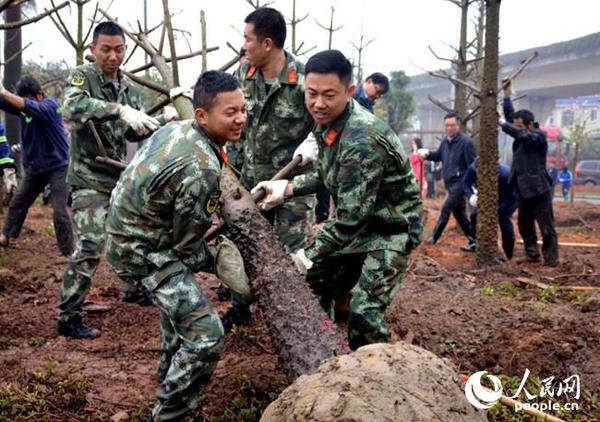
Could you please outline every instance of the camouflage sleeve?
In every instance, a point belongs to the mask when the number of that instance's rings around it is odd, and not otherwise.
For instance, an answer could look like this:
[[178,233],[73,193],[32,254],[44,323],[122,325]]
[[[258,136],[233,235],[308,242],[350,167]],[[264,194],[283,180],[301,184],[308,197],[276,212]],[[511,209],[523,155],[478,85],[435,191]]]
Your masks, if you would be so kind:
[[64,108],[65,116],[68,120],[77,121],[84,123],[90,120],[98,121],[111,120],[115,120],[119,118],[119,104],[109,102],[92,97],[90,93],[90,87],[94,82],[89,79],[84,72],[76,68],[71,73],[69,77],[69,86],[65,92],[63,108]]
[[291,182],[293,188],[294,196],[300,196],[322,192],[326,189],[318,174],[317,170],[313,170],[313,171],[309,173],[296,176]]
[[317,258],[321,259],[343,248],[351,242],[361,231],[365,230],[373,211],[383,176],[384,167],[379,153],[366,142],[356,142],[341,153],[339,160],[340,166],[337,176],[337,205],[335,218],[331,221],[326,223],[316,237],[313,244],[306,249],[306,256],[311,259]]
[[212,221],[212,215],[216,210],[220,193],[218,186],[218,175],[215,171],[205,170],[199,174],[190,174],[182,181],[177,192],[174,205],[173,226],[173,249],[181,261],[194,272],[203,271],[213,271],[214,259],[205,242],[204,235]]

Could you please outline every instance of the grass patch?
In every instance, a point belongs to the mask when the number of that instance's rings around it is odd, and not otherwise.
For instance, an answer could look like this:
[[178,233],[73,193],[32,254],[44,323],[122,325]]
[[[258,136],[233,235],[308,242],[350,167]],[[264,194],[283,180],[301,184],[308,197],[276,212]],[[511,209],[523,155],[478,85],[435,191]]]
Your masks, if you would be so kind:
[[63,417],[75,415],[83,415],[86,404],[86,395],[90,389],[89,381],[84,378],[62,378],[55,375],[53,371],[55,364],[49,363],[44,370],[26,374],[25,379],[5,382],[0,385],[0,421],[13,422],[47,420],[52,416],[59,415]]
[[556,283],[551,283],[547,289],[540,289],[537,294],[537,298],[540,302],[547,303],[555,303],[558,301],[560,293],[561,285]]

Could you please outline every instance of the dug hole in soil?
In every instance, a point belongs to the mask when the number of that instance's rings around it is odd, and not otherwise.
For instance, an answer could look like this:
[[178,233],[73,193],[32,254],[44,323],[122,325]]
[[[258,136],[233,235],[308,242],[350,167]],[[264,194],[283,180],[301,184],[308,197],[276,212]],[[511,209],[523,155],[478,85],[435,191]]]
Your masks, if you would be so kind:
[[[523,277],[554,284],[600,286],[600,279],[588,276],[599,272],[600,248],[561,247],[559,268],[547,268],[535,263],[518,263],[525,258],[521,245],[517,243],[513,260],[505,265],[484,271],[474,268],[475,256],[459,249],[467,240],[455,229],[453,219],[436,246],[422,245],[413,253],[408,273],[386,316],[390,326],[393,341],[402,340],[430,351],[455,365],[456,383],[460,371],[468,373],[484,370],[497,374],[521,377],[526,368],[542,379],[551,376],[561,379],[579,373],[584,392],[600,395],[600,331],[598,327],[599,299],[590,293],[571,294],[553,291],[549,295],[535,288],[519,286],[515,278]],[[25,393],[32,387],[32,374],[50,372],[59,379],[84,379],[87,384],[84,403],[49,399],[35,420],[108,420],[115,415],[125,413],[130,420],[144,420],[158,386],[155,376],[159,353],[158,332],[159,312],[155,309],[120,303],[121,283],[102,261],[87,303],[87,321],[103,333],[95,340],[74,340],[56,336],[56,307],[66,260],[59,256],[53,235],[51,209],[35,205],[30,212],[21,237],[0,258],[0,364],[3,369],[0,379],[0,395],[10,390]],[[227,336],[225,350],[193,419],[223,421],[258,420],[264,410],[289,384],[278,365],[275,351],[261,313],[258,309],[249,325],[237,328]],[[579,202],[574,209],[567,204],[555,204],[556,224],[560,242],[600,243],[600,212],[597,205]],[[218,281],[211,275],[198,273],[197,280],[222,316],[230,305],[218,301],[214,292]],[[427,235],[435,223],[443,200],[426,200],[429,211]],[[598,412],[598,399],[588,403],[581,420]]]

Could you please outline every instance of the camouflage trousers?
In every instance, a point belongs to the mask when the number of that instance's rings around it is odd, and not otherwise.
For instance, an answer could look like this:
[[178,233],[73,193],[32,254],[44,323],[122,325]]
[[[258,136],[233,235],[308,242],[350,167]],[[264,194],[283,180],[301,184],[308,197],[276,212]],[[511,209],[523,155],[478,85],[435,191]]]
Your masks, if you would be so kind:
[[288,198],[285,203],[263,214],[271,223],[280,241],[289,248],[292,253],[306,246],[308,237],[315,220],[315,215],[314,211],[316,203],[315,195]]
[[[148,276],[137,280],[136,285],[144,291],[148,292],[153,302],[160,310],[160,340],[161,356],[159,364],[159,376],[163,379],[157,394],[157,402],[153,408],[152,415],[154,422],[179,420],[187,413],[196,408],[202,390],[209,380],[220,357],[224,342],[224,331],[219,317],[206,296],[196,282],[193,274],[182,262],[174,262],[152,273]],[[118,274],[129,282],[134,282],[135,278],[125,270],[119,271],[118,267],[127,267],[111,254],[109,246],[108,260]]]
[[320,297],[321,303],[327,312],[331,310],[337,300],[349,292],[351,297],[348,321],[348,339],[351,349],[355,350],[363,345],[388,341],[389,329],[384,317],[385,310],[399,289],[406,270],[408,259],[408,254],[390,250],[379,250],[370,252],[345,255],[338,254],[321,260],[315,260],[313,268],[307,273],[307,281],[314,292]]
[[59,319],[65,322],[77,315],[81,312],[81,307],[91,287],[92,279],[97,269],[101,255],[104,251],[105,241],[105,223],[109,205],[110,195],[93,189],[77,189],[72,192],[72,203],[73,227],[76,240],[75,252],[71,255],[68,266],[64,275],[59,307],[60,313]]

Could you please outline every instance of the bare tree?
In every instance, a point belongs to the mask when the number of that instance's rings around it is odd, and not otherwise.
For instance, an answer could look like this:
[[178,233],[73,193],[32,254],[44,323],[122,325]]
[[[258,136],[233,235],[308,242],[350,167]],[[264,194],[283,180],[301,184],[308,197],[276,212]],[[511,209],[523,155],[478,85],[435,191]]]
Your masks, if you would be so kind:
[[[83,64],[84,52],[88,45],[88,40],[94,25],[98,12],[98,3],[95,4],[89,25],[85,31],[85,36],[84,33],[84,6],[92,0],[70,0],[70,2],[76,6],[77,12],[77,20],[76,35],[73,34],[65,22],[60,13],[56,12],[56,18],[50,15],[52,21],[58,30],[75,51],[77,65]],[[54,1],[55,0],[50,0],[53,7],[56,7]]]
[[292,0],[292,18],[287,20],[291,28],[291,50],[294,55],[298,55],[305,54],[317,47],[314,46],[301,52],[303,45],[304,47],[304,42],[300,42],[300,44],[297,44],[297,35],[296,37],[297,29],[297,25],[307,19],[309,15],[308,13],[301,18],[297,18],[296,13],[296,0]]
[[261,4],[260,0],[246,0],[247,3],[251,5],[254,9],[257,9],[261,7],[266,7],[272,4],[274,2],[272,1],[268,1]]
[[373,38],[365,42],[362,22],[361,24],[361,31],[359,44],[357,45],[353,42],[351,42],[352,45],[357,52],[358,56],[358,61],[355,66],[357,70],[357,79],[359,82],[362,81],[363,74],[362,66],[362,62],[363,52],[375,39]]
[[486,0],[485,56],[483,70],[483,78],[480,98],[481,108],[480,157],[477,164],[479,194],[478,196],[477,261],[478,265],[489,265],[496,262],[497,242],[498,178],[498,148],[497,144],[498,130],[497,98],[498,92],[498,49],[500,0]]
[[328,32],[328,49],[332,49],[332,39],[333,33],[339,30],[343,27],[343,25],[337,26],[339,27],[334,27],[334,14],[335,10],[333,6],[331,6],[330,25],[327,27],[315,20],[316,23],[322,28]]

